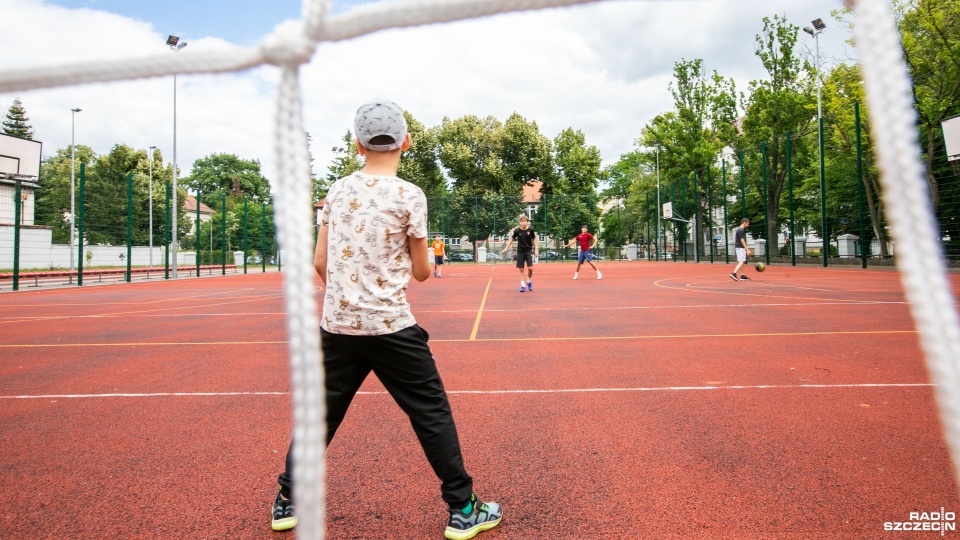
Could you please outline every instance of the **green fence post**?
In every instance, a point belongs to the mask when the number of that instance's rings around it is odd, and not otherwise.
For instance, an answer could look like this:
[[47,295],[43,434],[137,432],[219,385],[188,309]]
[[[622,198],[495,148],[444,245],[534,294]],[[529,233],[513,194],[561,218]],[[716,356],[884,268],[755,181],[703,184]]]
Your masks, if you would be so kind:
[[726,263],[729,264],[729,254],[728,231],[728,211],[727,188],[727,178],[725,165],[726,161],[724,156],[722,159],[722,183],[723,187],[722,191],[723,197],[723,237]]
[[261,257],[262,273],[265,273],[266,263],[266,202],[262,203],[261,243]]
[[707,218],[706,223],[709,233],[709,239],[711,247],[710,250],[710,261],[712,265],[714,262],[714,255],[716,243],[712,225],[713,218],[712,211],[712,180],[710,172],[710,166],[708,165],[706,170],[707,192]]
[[791,131],[786,131],[786,148],[788,187],[790,226],[789,240],[790,244],[788,249],[792,255],[792,266],[796,266],[796,252],[795,231],[794,208],[793,180],[792,175],[792,152]]
[[[671,219],[671,225],[674,231],[673,259],[674,263],[678,261],[677,246],[677,222]],[[676,206],[675,202],[676,188],[676,180],[671,182],[671,194],[670,199],[672,208]]]
[[127,228],[126,247],[127,255],[125,279],[126,282],[131,282],[132,272],[132,228],[133,206],[133,174],[128,172],[127,179]]
[[78,244],[77,285],[82,287],[83,269],[83,253],[85,226],[85,164],[81,162],[80,167],[79,186],[78,209],[79,214],[77,219],[78,233]]
[[694,258],[696,263],[699,263],[699,239],[701,235],[698,229],[699,227],[702,231],[702,224],[698,218],[700,214],[698,182],[697,171],[692,171],[693,191],[693,205],[694,203],[693,214],[694,218],[693,222]]
[[762,158],[761,165],[763,185],[763,197],[765,224],[767,234],[766,257],[765,261],[768,266],[770,263],[770,253],[773,243],[772,241],[773,237],[769,234],[771,230],[769,216],[768,193],[767,160],[766,151],[766,146],[765,141],[761,143],[761,150]]
[[15,181],[15,190],[13,204],[15,208],[14,213],[14,228],[13,251],[13,291],[19,290],[19,262],[20,240],[20,233],[21,229],[20,225],[21,217],[21,182],[18,177]]
[[742,150],[738,152],[739,162],[739,168],[741,183],[740,181],[741,201],[741,219],[746,218],[746,210],[745,187],[745,178],[744,155]]
[[225,275],[227,246],[226,237],[226,193],[222,193],[221,199],[222,227],[221,241],[222,245],[221,252],[222,250],[222,275]]
[[165,240],[164,273],[164,279],[169,279],[169,254],[171,238],[171,185],[169,181],[165,185]]
[[200,216],[200,198],[201,192],[197,189],[196,196],[196,209],[195,232],[194,239],[195,237],[195,249],[196,253],[195,262],[195,276],[199,278],[200,272],[201,259],[200,238],[200,227],[202,223]]
[[247,232],[248,234],[247,225],[247,214],[248,210],[247,205],[247,200],[244,196],[243,213],[243,245],[242,247],[244,255],[243,254],[243,259],[244,274],[248,273],[247,272]]
[[[681,219],[687,219],[688,215],[687,216],[686,202],[687,198],[686,189],[687,178],[685,174],[680,181],[681,205]],[[686,237],[688,232],[688,223],[684,223],[680,222],[681,234],[681,245],[684,257],[684,261],[687,262],[688,258]]]
[[855,102],[854,108],[855,118],[857,157],[858,197],[860,228],[860,237],[861,267],[867,269],[867,252],[871,247],[871,243],[866,243],[864,210],[865,189],[863,175],[862,150],[860,111],[859,102]]

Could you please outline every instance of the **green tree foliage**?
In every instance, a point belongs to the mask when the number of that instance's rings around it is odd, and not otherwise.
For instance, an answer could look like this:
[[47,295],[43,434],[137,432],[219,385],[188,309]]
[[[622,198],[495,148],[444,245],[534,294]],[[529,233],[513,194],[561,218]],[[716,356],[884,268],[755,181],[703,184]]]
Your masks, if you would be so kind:
[[[751,186],[752,200],[748,198],[748,217],[752,220],[750,232],[768,240],[769,249],[775,249],[780,238],[778,224],[783,218],[781,208],[787,177],[785,134],[790,131],[796,139],[792,140],[794,173],[803,165],[802,158],[811,156],[803,150],[809,149],[810,139],[804,137],[812,133],[813,146],[817,144],[816,107],[815,92],[816,84],[811,65],[803,66],[795,50],[799,28],[779,16],[763,18],[763,32],[756,36],[757,54],[767,73],[767,78],[750,82],[750,95],[743,107],[748,112],[742,123],[742,135],[733,149],[743,151],[746,177]],[[731,227],[740,219],[739,212],[732,212],[727,226]],[[767,187],[765,192],[762,173],[766,169]],[[765,220],[764,195],[769,221]],[[759,162],[765,155],[766,163]]]
[[925,156],[932,198],[935,206],[939,203],[942,187],[938,181],[938,173],[950,171],[946,160],[941,121],[960,115],[960,2],[939,0],[898,0],[896,3],[903,13],[899,26],[908,69],[913,81],[913,91],[919,122],[921,142]]
[[16,97],[9,108],[2,124],[4,134],[24,139],[32,140],[34,136],[33,129],[26,114],[26,111],[20,99]]
[[398,176],[416,185],[422,189],[427,197],[434,197],[446,194],[446,183],[439,164],[437,139],[438,135],[437,130],[428,130],[408,112],[404,113],[411,139],[411,147],[402,154],[398,170]]
[[233,154],[212,154],[194,162],[190,176],[180,179],[177,184],[188,187],[195,192],[199,192],[201,202],[212,207],[216,205],[221,193],[244,194],[252,201],[258,203],[270,201],[270,191],[269,182],[261,173],[261,167],[258,160],[244,160]]
[[[38,180],[39,187],[35,194],[35,224],[52,227],[52,242],[56,244],[69,244],[70,208],[71,151],[67,148],[57,150],[54,156],[44,158],[41,163],[40,176]],[[79,184],[80,164],[84,163],[88,168],[96,159],[96,155],[89,146],[77,145],[75,149],[76,160],[74,171],[77,183],[74,190],[76,195]]]

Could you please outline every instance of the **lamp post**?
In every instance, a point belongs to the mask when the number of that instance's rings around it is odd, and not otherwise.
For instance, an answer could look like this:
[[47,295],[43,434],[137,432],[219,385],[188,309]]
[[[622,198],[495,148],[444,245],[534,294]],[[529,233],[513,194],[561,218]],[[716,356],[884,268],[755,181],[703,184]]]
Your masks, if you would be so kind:
[[823,267],[828,266],[829,244],[829,237],[826,220],[826,194],[824,168],[824,151],[822,105],[821,100],[821,80],[819,72],[820,55],[819,42],[819,36],[826,26],[820,18],[812,21],[813,28],[806,27],[802,30],[815,38],[816,46],[815,64],[817,83],[817,106],[819,158],[819,178],[821,194],[821,233],[823,237],[822,243]]
[[153,263],[153,223],[152,200],[152,171],[153,151],[157,148],[154,146],[150,146],[148,150],[148,169],[149,173],[148,190],[148,201],[149,229],[148,233],[149,239],[149,265],[152,269]]
[[80,108],[72,108],[71,147],[71,175],[70,196],[71,200],[70,223],[70,271],[72,272],[75,268],[75,176],[75,114],[82,111]]
[[[172,159],[173,163],[172,184],[172,224],[171,247],[173,252],[172,269],[172,275],[173,279],[177,279],[177,255],[178,251],[177,228],[177,211],[178,207],[177,198],[177,156],[176,151],[177,147],[176,142],[177,131],[176,126],[176,114],[177,110],[176,101],[176,95],[177,85],[175,72],[174,76],[173,109],[173,140]],[[181,42],[178,36],[169,35],[166,43],[174,52],[178,52],[186,46],[188,42]]]

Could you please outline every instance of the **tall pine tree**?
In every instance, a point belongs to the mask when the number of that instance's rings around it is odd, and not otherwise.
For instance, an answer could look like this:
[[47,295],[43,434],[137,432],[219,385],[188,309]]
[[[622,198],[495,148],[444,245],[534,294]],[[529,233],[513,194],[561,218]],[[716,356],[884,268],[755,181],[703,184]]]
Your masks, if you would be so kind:
[[32,140],[34,135],[25,110],[19,98],[16,98],[7,111],[5,119],[2,124],[4,134],[24,139]]

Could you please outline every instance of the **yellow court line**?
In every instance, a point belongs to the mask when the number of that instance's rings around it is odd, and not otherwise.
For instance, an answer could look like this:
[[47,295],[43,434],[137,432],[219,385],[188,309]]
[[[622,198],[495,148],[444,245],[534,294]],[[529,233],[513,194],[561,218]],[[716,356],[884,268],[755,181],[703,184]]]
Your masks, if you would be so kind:
[[[457,343],[476,342],[556,341],[596,341],[629,340],[680,339],[733,338],[762,337],[824,336],[831,335],[894,335],[917,334],[917,330],[877,330],[875,331],[840,331],[806,332],[753,333],[735,334],[699,334],[665,335],[607,336],[569,337],[493,338],[475,339],[475,335],[468,339],[435,339],[431,338],[431,342]],[[131,342],[109,343],[67,343],[45,344],[0,344],[0,349],[39,348],[96,347],[166,346],[213,346],[252,345],[285,345],[290,342],[284,339],[274,341],[236,341],[214,342]]]
[[469,340],[472,341],[476,340],[476,337],[482,316],[483,311],[490,286],[492,282],[492,278],[489,278],[477,315]]

